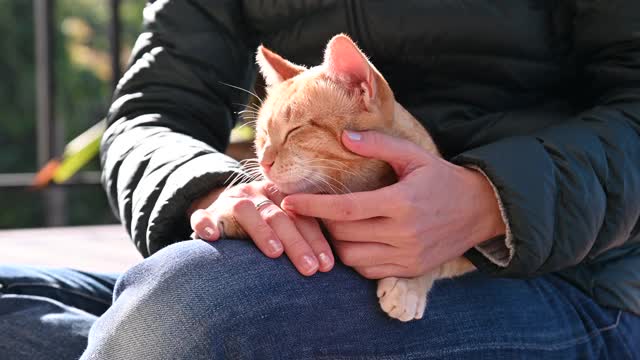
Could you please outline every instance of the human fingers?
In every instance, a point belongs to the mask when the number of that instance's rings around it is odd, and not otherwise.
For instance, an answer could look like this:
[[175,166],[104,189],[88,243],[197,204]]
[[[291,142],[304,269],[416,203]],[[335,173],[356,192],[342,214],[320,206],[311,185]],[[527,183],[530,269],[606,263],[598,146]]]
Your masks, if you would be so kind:
[[333,243],[337,254],[340,259],[345,265],[353,267],[368,267],[396,262],[398,257],[396,249],[389,245],[377,243],[369,243],[342,241],[334,241]]
[[299,272],[304,275],[309,276],[314,274],[319,268],[319,262],[310,245],[300,233],[293,221],[282,209],[272,202],[258,203],[257,210],[264,221],[278,236],[284,247],[284,251]]
[[313,218],[302,216],[292,215],[294,222],[302,237],[305,239],[312,249],[319,261],[319,271],[324,272],[330,271],[333,267],[335,262],[330,245],[324,235],[317,220]]
[[256,208],[253,201],[246,199],[239,199],[233,206],[232,213],[235,219],[262,252],[266,255],[273,258],[279,257],[283,252],[284,248],[279,237],[271,227],[262,217]]
[[213,215],[207,211],[202,209],[199,209],[192,213],[190,217],[190,223],[192,229],[198,237],[198,238],[209,241],[213,241],[219,239],[221,234],[216,223],[213,219]]
[[[382,216],[390,216],[393,212],[393,203],[389,203],[388,199],[391,194],[390,187],[386,187],[377,190],[338,195],[314,194],[309,194],[303,193],[290,195],[284,198],[282,202],[282,208],[300,215],[332,220],[339,220],[343,221],[358,220]],[[381,206],[382,203],[391,206]]]
[[[344,131],[342,135],[342,142],[351,151],[359,155],[371,158],[382,160],[390,164],[398,176],[402,177],[416,168],[427,164],[432,160],[437,158],[417,145],[407,140],[388,135],[375,131],[363,131],[359,132],[351,131]],[[434,152],[438,151],[434,148]]]
[[366,266],[354,267],[354,270],[364,277],[370,279],[380,279],[388,277],[414,277],[420,275],[411,271],[409,268],[400,265],[394,264],[380,264],[382,265]]
[[405,229],[400,228],[396,229],[397,226],[392,218],[380,217],[378,218],[350,221],[341,221],[327,220],[324,222],[325,226],[334,239],[338,240],[354,242],[391,243],[398,239],[398,235]]
[[[287,213],[287,216],[292,219],[301,236],[308,243],[319,262],[319,271],[324,272],[330,271],[334,265],[334,259],[331,248],[320,227],[318,221],[314,218],[303,216],[299,216],[292,213]],[[281,203],[285,196],[274,184],[268,182],[264,184],[264,194],[277,205]]]

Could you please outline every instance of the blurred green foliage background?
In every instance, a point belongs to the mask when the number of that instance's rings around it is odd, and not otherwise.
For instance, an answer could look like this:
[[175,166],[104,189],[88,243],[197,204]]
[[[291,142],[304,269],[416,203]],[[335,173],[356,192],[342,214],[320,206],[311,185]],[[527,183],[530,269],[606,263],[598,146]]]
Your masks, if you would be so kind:
[[[55,39],[55,120],[63,126],[65,143],[69,141],[100,120],[106,113],[111,97],[111,73],[107,32],[110,14],[107,0],[56,0],[55,5],[54,35]],[[35,144],[36,130],[33,4],[31,0],[0,0],[0,95],[0,173],[24,173],[37,171],[36,148]],[[0,189],[0,228],[35,227],[45,225],[45,216],[40,193],[26,189]],[[73,225],[109,223],[117,222],[108,207],[106,198],[100,186],[73,186],[66,188],[67,210],[66,224]],[[122,64],[126,63],[131,47],[141,29],[144,0],[121,0],[120,12],[122,48]],[[96,159],[88,168],[98,170],[98,164]]]

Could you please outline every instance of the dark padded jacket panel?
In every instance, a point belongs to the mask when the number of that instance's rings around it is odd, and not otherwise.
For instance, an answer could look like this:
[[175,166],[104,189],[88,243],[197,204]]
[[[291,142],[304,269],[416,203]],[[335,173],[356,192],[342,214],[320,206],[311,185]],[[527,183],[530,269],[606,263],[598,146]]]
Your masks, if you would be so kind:
[[102,144],[103,179],[111,204],[143,255],[147,256],[167,245],[186,238],[190,232],[185,212],[192,200],[226,180],[230,175],[239,171],[235,162],[222,154],[241,103],[247,102],[247,95],[222,83],[250,88],[256,74],[253,53],[260,42],[299,64],[316,65],[321,61],[322,50],[330,37],[340,32],[349,33],[386,77],[400,102],[426,126],[449,161],[481,168],[499,191],[513,236],[513,256],[506,267],[497,266],[473,249],[467,255],[481,270],[501,276],[524,277],[556,271],[603,304],[640,313],[640,28],[640,0],[383,1],[343,0],[238,1],[234,0],[158,0],[147,7],[144,13],[146,31],[138,38],[129,69],[118,86],[109,115],[109,127]]

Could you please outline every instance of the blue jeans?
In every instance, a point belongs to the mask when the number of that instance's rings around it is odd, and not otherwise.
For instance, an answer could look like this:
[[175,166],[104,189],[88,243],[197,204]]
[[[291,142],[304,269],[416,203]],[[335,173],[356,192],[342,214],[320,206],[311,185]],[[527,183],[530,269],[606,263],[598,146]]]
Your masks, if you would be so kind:
[[[479,273],[472,273],[456,279],[439,281],[431,292],[425,319],[405,324],[388,318],[377,306],[375,282],[363,279],[350,269],[339,265],[329,273],[306,278],[300,276],[285,258],[271,260],[260,254],[251,243],[243,241],[221,241],[211,244],[200,241],[188,241],[170,246],[131,269],[116,284],[114,305],[91,327],[87,349],[82,359],[313,359],[603,359],[640,359],[640,317],[624,312],[599,306],[579,290],[555,276],[549,275],[527,280],[491,278]],[[49,354],[57,348],[54,342],[48,346]],[[0,332],[4,332],[3,319],[0,315]]]
[[89,330],[97,318],[106,311],[111,304],[112,293],[117,277],[111,274],[91,274],[68,269],[38,268],[22,266],[0,266],[0,360],[42,359],[55,360],[78,359],[86,347]]
[[604,359],[640,358],[640,317],[597,305],[586,295],[558,277],[551,275],[525,280],[490,278],[479,273],[472,273],[457,279],[439,281],[431,292],[425,319],[405,324],[389,318],[378,308],[375,282],[363,279],[349,268],[339,265],[329,273],[306,278],[299,275],[285,257],[273,261],[260,254],[250,242],[231,240],[211,244],[201,241],[189,241],[170,246],[128,271],[116,285],[114,305],[93,325],[84,359],[314,359]]

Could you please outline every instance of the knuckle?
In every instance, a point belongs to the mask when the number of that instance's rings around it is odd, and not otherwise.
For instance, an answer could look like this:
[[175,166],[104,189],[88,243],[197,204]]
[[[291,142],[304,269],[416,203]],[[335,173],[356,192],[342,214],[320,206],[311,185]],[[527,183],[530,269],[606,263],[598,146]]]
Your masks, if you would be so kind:
[[414,192],[412,190],[405,187],[401,187],[399,186],[396,190],[396,198],[398,199],[398,203],[403,210],[409,211],[413,208],[415,200]]
[[272,232],[272,231],[271,227],[267,224],[263,222],[260,222],[254,226],[254,229],[256,233],[261,235],[262,236],[271,236]]
[[204,212],[200,211],[196,211],[191,215],[190,220],[190,221],[192,228],[194,228],[204,223],[205,217],[205,216]]
[[349,247],[342,247],[342,248],[338,250],[338,255],[341,260],[345,265],[349,266],[353,266],[357,265],[357,259],[353,251],[351,251]]
[[283,239],[283,243],[284,243],[287,250],[296,253],[307,251],[308,247],[307,243],[301,238],[297,236],[292,236],[294,237],[287,237]]
[[282,221],[289,218],[288,217],[283,211],[274,206],[269,206],[262,211],[261,214],[263,218],[268,224],[272,224],[275,222]]
[[336,201],[334,208],[337,209],[338,212],[342,218],[347,219],[351,219],[355,214],[355,210],[354,205],[348,202]]
[[327,240],[321,235],[317,235],[319,236],[312,237],[312,240],[310,240],[318,250],[318,251],[322,252],[329,253],[331,252],[331,248],[329,245]]
[[201,221],[194,224],[192,222],[192,229],[198,232],[199,233],[203,232],[207,226],[209,226],[211,225],[204,221]]
[[322,222],[327,231],[335,237],[337,237],[336,235],[336,231],[338,227],[336,226],[336,222],[327,220],[326,220]]
[[411,257],[411,258],[405,260],[405,267],[406,267],[408,271],[412,272],[417,271],[421,268],[422,265],[420,261],[415,257]]
[[247,199],[239,199],[232,205],[232,209],[233,213],[238,213],[250,207],[253,207],[253,203],[251,200]]
[[420,228],[418,224],[412,221],[410,221],[405,225],[406,233],[407,238],[408,236],[408,241],[412,241],[412,240],[417,238],[420,234]]
[[369,141],[374,148],[378,148],[383,145],[383,139],[380,133],[379,133],[375,131],[371,131],[366,135],[369,137]]
[[356,271],[361,275],[366,278],[369,279],[376,279],[381,277],[378,271],[373,268],[367,267],[363,267],[361,268],[357,268]]
[[251,183],[243,183],[231,187],[225,191],[225,192],[227,196],[236,197],[240,197],[249,195],[253,192]]
[[244,183],[233,186],[229,190],[233,191],[234,194],[242,194],[246,192],[246,191],[249,187],[249,185],[245,183]]
[[305,231],[300,233],[307,241],[311,245],[315,248],[321,251],[325,251],[330,248],[327,241],[319,230],[317,231]]
[[263,188],[264,192],[268,195],[274,194],[278,194],[280,191],[278,187],[273,183],[269,182],[265,182],[267,183],[263,183]]

